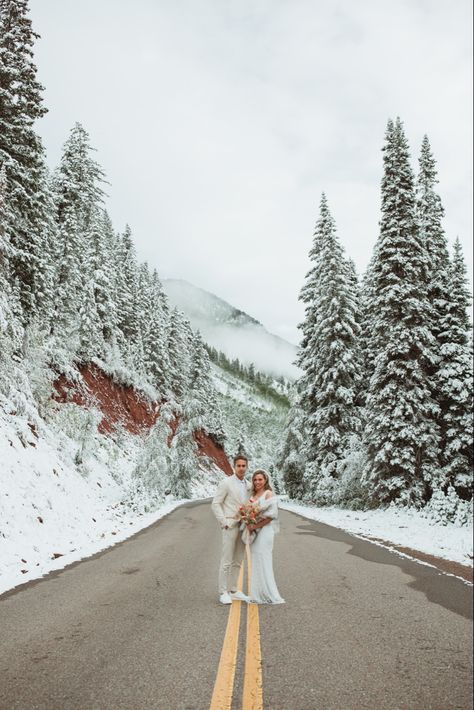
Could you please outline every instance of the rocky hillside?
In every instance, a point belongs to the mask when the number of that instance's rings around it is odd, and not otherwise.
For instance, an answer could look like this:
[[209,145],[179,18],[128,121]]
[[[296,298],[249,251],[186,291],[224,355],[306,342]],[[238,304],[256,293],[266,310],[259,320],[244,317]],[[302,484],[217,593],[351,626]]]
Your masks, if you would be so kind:
[[[80,367],[75,379],[57,378],[53,383],[53,396],[41,416],[31,403],[28,413],[14,408],[14,400],[0,402],[0,458],[2,465],[0,480],[0,592],[104,548],[129,535],[155,519],[157,510],[162,512],[172,508],[178,498],[171,491],[176,460],[182,456],[177,448],[183,425],[179,416],[170,417],[166,402],[153,401],[134,388],[120,383],[94,365]],[[189,497],[209,496],[221,478],[232,471],[224,449],[206,432],[197,429],[193,434],[193,476],[189,483]],[[166,458],[162,477],[153,467],[156,461],[159,465],[164,454]]]
[[[61,376],[54,383],[55,392],[54,401],[63,404],[67,403],[78,405],[87,410],[94,410],[100,413],[100,420],[97,426],[98,433],[112,435],[121,430],[140,436],[146,436],[158,420],[163,403],[150,400],[130,386],[119,384],[95,365],[79,366],[80,380],[73,382]],[[222,447],[214,441],[210,435],[200,430],[196,430],[193,435],[197,446],[197,456],[206,457],[227,475],[232,472],[228,459]],[[173,418],[168,422],[169,428],[168,444],[171,445],[179,424],[179,418]]]

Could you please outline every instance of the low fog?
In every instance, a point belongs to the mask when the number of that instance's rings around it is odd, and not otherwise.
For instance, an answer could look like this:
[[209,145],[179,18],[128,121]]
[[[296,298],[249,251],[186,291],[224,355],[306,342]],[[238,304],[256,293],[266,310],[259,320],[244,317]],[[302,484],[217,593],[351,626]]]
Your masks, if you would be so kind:
[[270,333],[251,314],[247,314],[239,310],[219,297],[182,280],[164,280],[163,286],[172,304],[184,312],[194,328],[200,331],[205,341],[210,345],[223,352],[230,358],[238,358],[245,366],[253,363],[258,370],[276,376],[282,375],[292,380],[298,376],[298,370],[294,363],[297,350],[295,346],[280,337]]

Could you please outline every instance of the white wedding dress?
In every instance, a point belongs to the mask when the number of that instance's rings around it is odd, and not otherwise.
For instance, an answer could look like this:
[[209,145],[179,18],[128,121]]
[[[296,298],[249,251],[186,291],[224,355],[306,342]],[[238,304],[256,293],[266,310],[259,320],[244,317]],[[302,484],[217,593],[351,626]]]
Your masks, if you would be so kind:
[[250,545],[251,563],[251,577],[250,596],[251,602],[262,604],[281,604],[286,602],[280,595],[274,577],[272,555],[273,557],[273,546],[275,533],[279,531],[278,510],[278,502],[275,495],[266,500],[261,497],[257,502],[261,510],[262,517],[272,518],[272,522],[259,529],[254,540]]

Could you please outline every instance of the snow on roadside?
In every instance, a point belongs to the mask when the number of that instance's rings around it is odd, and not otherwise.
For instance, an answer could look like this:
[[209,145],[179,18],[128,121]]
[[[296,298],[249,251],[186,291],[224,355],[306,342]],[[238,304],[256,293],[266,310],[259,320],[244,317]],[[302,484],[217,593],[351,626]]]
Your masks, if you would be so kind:
[[453,524],[441,525],[422,517],[414,511],[393,507],[383,510],[353,511],[332,506],[324,507],[307,506],[291,501],[281,500],[280,507],[308,518],[363,536],[371,536],[401,546],[467,565],[472,565],[473,545],[473,526],[458,527]]
[[[93,447],[97,455],[88,458],[86,469],[82,474],[73,463],[78,444],[70,438],[46,426],[39,437],[23,422],[16,417],[9,417],[0,407],[0,594],[20,584],[43,576],[51,571],[63,568],[71,563],[88,557],[125,539],[169,513],[186,501],[169,499],[154,512],[137,512],[128,505],[127,496],[133,464],[140,441],[131,435],[123,440],[120,449],[108,439],[98,434],[94,437]],[[205,482],[196,482],[192,487],[193,500],[208,496],[218,480],[223,474],[215,468]]]

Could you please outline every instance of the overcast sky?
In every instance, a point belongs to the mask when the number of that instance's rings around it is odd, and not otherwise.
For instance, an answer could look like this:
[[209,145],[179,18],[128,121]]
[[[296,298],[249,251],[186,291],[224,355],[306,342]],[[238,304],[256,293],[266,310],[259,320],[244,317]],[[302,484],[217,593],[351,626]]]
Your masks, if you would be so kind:
[[41,34],[35,53],[49,114],[38,123],[51,166],[58,162],[62,145],[75,120],[84,125],[110,182],[108,208],[117,231],[130,223],[140,257],[156,267],[162,277],[183,278],[216,294],[262,321],[268,329],[297,343],[302,310],[297,297],[309,265],[308,256],[321,192],[325,190],[342,242],[361,273],[368,262],[378,231],[383,142],[387,119],[399,115],[404,122],[415,168],[422,138],[427,132],[438,162],[440,191],[446,211],[445,228],[451,241],[459,234],[470,269],[472,264],[472,69],[471,0],[237,0],[30,0],[34,28]]

